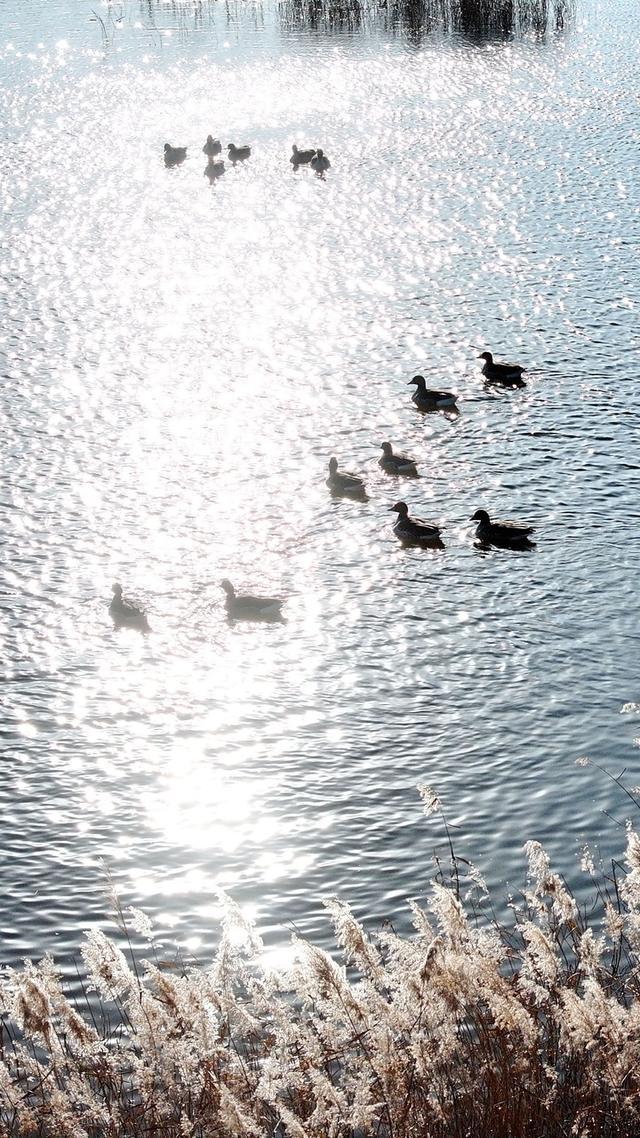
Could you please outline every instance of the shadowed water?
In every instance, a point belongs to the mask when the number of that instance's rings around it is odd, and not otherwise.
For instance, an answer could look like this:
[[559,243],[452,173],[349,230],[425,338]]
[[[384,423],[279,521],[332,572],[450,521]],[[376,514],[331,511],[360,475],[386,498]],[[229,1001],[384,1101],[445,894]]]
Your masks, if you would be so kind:
[[[576,848],[588,840],[618,851],[621,839],[603,808],[623,819],[626,807],[595,769],[574,767],[581,754],[636,778],[639,535],[637,250],[639,241],[637,35],[629,33],[631,5],[582,4],[576,25],[559,38],[483,42],[367,33],[326,36],[287,30],[270,11],[206,7],[200,23],[158,8],[154,26],[135,4],[107,32],[73,5],[15,5],[0,38],[2,90],[0,285],[3,446],[2,516],[2,932],[5,960],[75,949],[82,927],[106,920],[105,868],[127,903],[141,906],[180,944],[205,956],[215,936],[216,887],[223,886],[256,917],[269,944],[283,944],[291,926],[326,941],[320,897],[337,891],[372,921],[403,919],[405,899],[426,889],[434,848],[444,848],[441,824],[422,818],[416,783],[438,788],[460,853],[477,861],[492,885],[521,881],[523,840],[542,839],[562,872],[574,873]],[[535,552],[478,551],[469,517],[479,507],[538,527]],[[225,576],[241,587],[287,597],[283,624],[228,623],[219,582]],[[443,526],[444,551],[404,550],[393,537],[390,507],[403,496],[417,515]],[[484,391],[477,356],[486,347],[531,369],[522,392]],[[251,159],[209,186],[201,148],[208,133],[254,148]],[[114,579],[148,608],[152,635],[113,629],[107,610]],[[406,383],[418,370],[431,386],[459,392],[459,418],[418,414]],[[369,501],[333,500],[324,485],[330,455],[366,479]],[[376,465],[385,439],[415,458],[423,478],[397,484]],[[333,165],[324,181],[288,162],[292,143],[323,146]],[[161,158],[164,141],[189,147],[186,163],[168,171]]]

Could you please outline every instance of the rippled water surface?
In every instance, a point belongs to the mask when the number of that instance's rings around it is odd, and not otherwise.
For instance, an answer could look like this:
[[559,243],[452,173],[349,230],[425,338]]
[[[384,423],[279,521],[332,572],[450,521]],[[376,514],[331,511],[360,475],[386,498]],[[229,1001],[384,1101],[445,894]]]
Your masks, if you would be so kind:
[[[215,937],[216,887],[223,886],[254,915],[269,944],[285,944],[292,926],[327,942],[321,896],[337,891],[372,921],[403,921],[406,899],[426,890],[434,847],[445,850],[441,823],[423,818],[415,785],[428,782],[442,794],[458,851],[476,861],[500,895],[522,880],[522,842],[538,837],[569,877],[584,840],[618,853],[624,801],[596,769],[575,767],[579,755],[637,777],[639,510],[638,355],[639,142],[638,24],[633,3],[579,3],[577,22],[560,36],[507,42],[405,36],[372,28],[340,36],[287,28],[272,9],[205,6],[196,22],[189,7],[127,4],[101,28],[88,4],[3,3],[0,283],[2,402],[2,882],[0,913],[4,961],[53,950],[63,961],[78,945],[82,927],[107,920],[106,869],[127,903],[149,911],[166,937],[206,958]],[[533,553],[477,550],[468,518],[480,506],[539,528]],[[287,597],[284,624],[229,624],[218,583],[222,579]],[[393,536],[388,509],[399,497],[444,528],[444,551],[403,550]],[[460,417],[422,416],[412,407],[407,380],[417,371],[460,394]],[[476,357],[485,348],[531,368],[524,392],[484,391]],[[208,132],[254,147],[251,159],[209,187],[201,147]],[[113,579],[148,607],[152,635],[113,629],[107,609]],[[330,454],[367,479],[368,502],[332,500],[323,481]],[[417,458],[422,480],[395,485],[376,465],[385,438]],[[324,146],[333,165],[325,181],[287,161],[292,143]],[[190,148],[184,166],[166,170],[161,151],[165,140]]]

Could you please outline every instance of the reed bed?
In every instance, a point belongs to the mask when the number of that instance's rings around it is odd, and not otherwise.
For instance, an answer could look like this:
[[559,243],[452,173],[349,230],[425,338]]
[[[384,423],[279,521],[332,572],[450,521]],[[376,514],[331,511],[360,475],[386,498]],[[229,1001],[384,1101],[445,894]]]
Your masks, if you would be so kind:
[[[283,25],[326,30],[355,29],[366,26],[381,25],[386,27],[407,28],[412,31],[475,35],[545,33],[563,28],[574,14],[575,0],[279,0],[278,8]],[[200,28],[213,19],[219,6],[215,0],[139,0],[139,11],[149,27],[155,30],[158,20],[167,21],[184,33]],[[237,20],[241,7],[227,2],[222,10],[230,20]],[[258,0],[252,6],[256,14],[261,13],[264,5]],[[94,17],[100,20],[105,36],[107,32],[104,22],[94,9]],[[113,10],[108,8],[108,18],[113,20]],[[121,6],[115,14],[123,12]]]
[[380,26],[390,30],[408,31],[419,38],[429,34],[462,34],[472,36],[537,34],[542,35],[563,29],[575,13],[574,0],[279,0],[279,14],[284,27],[308,27],[326,32]]
[[[218,951],[211,968],[168,968],[152,959],[141,964],[100,931],[88,932],[82,951],[86,990],[93,995],[83,1006],[67,997],[51,959],[3,972],[0,987],[3,1014],[0,1071],[0,1134],[66,1138],[268,1138],[542,1138],[574,1135],[578,1138],[636,1138],[640,1130],[640,1014],[638,956],[640,945],[640,835],[628,825],[624,860],[598,870],[586,852],[581,862],[591,890],[590,904],[579,904],[536,841],[525,845],[529,873],[524,893],[511,903],[512,920],[496,920],[479,873],[453,854],[434,879],[428,905],[411,904],[413,934],[403,936],[388,926],[371,936],[343,901],[326,901],[338,948],[336,957],[303,939],[294,939],[295,963],[284,974],[265,967],[260,938],[231,899],[226,897]],[[149,955],[153,958],[153,933],[141,912],[118,913],[124,933],[132,929],[149,938]],[[421,787],[426,812],[440,811],[437,795]]]

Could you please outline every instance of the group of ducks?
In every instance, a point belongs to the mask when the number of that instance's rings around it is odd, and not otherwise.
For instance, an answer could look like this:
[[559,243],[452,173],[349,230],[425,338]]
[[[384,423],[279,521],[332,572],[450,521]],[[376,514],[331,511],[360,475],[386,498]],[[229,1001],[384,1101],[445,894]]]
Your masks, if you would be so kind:
[[[293,143],[290,161],[296,171],[301,166],[309,165],[318,175],[323,176],[332,164],[321,148],[301,150]],[[202,149],[207,158],[207,165],[204,171],[204,176],[208,177],[211,184],[225,172],[225,161],[216,157],[222,153],[221,141],[209,134]],[[164,145],[164,162],[167,167],[175,167],[184,162],[187,156],[187,148],[173,146],[168,141]],[[234,167],[237,163],[246,161],[251,155],[251,147],[247,145],[237,146],[233,143],[227,143],[227,157]]]
[[[493,520],[485,509],[478,509],[469,520],[477,522],[475,534],[479,546],[485,549],[492,546],[521,551],[534,548],[532,538],[534,527]],[[220,581],[225,597],[226,612],[231,619],[280,621],[284,600],[278,598],[237,593],[227,578]],[[410,515],[406,501],[398,501],[388,509],[397,515],[392,531],[403,545],[435,549],[444,549],[441,527]],[[442,411],[446,413],[457,412],[457,397],[453,392],[427,388],[424,376],[416,375],[408,383],[416,387],[411,400],[421,412]],[[121,585],[116,582],[112,587],[113,596],[108,608],[116,627],[133,627],[145,632],[150,631],[146,613],[130,600],[124,597]],[[484,361],[482,371],[486,384],[511,389],[527,386],[522,376],[526,368],[519,365],[494,362],[491,352],[485,351],[479,357]],[[365,483],[359,476],[339,470],[338,458],[332,457],[329,462],[329,474],[326,483],[333,496],[367,500]],[[394,453],[391,442],[386,441],[381,444],[382,454],[378,464],[384,473],[393,477],[419,478],[416,462],[406,455]],[[219,144],[209,136],[207,143]]]
[[[478,509],[470,520],[477,522],[475,535],[480,546],[485,547],[493,546],[515,550],[533,549],[534,545],[531,538],[535,528],[502,521],[492,521],[486,509]],[[389,508],[398,515],[392,530],[404,545],[443,548],[441,527],[411,516],[406,502],[399,501]],[[408,383],[416,388],[411,398],[414,404],[421,412],[443,411],[448,414],[458,414],[457,396],[454,392],[427,388],[425,378],[417,374]],[[486,351],[478,357],[483,360],[482,372],[486,386],[496,386],[509,389],[520,389],[527,385],[522,376],[526,369],[520,365],[494,362],[492,352]],[[366,486],[359,476],[339,470],[337,458],[331,457],[329,464],[329,474],[326,483],[333,495],[366,500]],[[415,461],[405,455],[394,453],[391,442],[381,443],[383,453],[378,464],[384,472],[395,477],[419,477]]]

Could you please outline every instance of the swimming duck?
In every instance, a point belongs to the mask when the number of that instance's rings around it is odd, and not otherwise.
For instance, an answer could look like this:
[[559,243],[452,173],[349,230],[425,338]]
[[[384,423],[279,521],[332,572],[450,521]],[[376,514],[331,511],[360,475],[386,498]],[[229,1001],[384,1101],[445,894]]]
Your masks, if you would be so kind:
[[331,164],[329,160],[321,148],[317,148],[315,156],[311,158],[310,165],[315,172],[320,174],[323,173],[330,168]]
[[204,171],[204,176],[208,177],[211,184],[216,179],[224,174],[225,170],[225,163],[221,160],[216,161],[212,158],[209,158],[207,165]]
[[357,476],[347,472],[340,472],[338,469],[338,463],[337,458],[331,457],[329,464],[329,476],[326,480],[326,484],[334,495],[355,497],[362,498],[366,497],[366,492],[365,485],[362,479]]
[[113,583],[112,588],[113,596],[109,606],[109,612],[112,617],[116,627],[128,627],[137,628],[145,632],[151,631],[145,612],[130,601],[123,597],[122,586],[118,583]]
[[214,157],[221,153],[222,147],[219,139],[214,139],[210,133],[202,149],[202,150],[209,158]]
[[381,447],[384,455],[379,460],[379,465],[385,473],[398,476],[415,477],[419,477],[417,468],[415,462],[406,456],[393,453],[392,443],[387,442],[382,442]]
[[479,509],[474,514],[470,520],[477,521],[476,536],[482,544],[500,546],[508,548],[530,548],[534,543],[530,541],[530,536],[535,532],[533,527],[520,526],[509,522],[492,522],[487,510]]
[[398,539],[405,544],[422,545],[427,544],[432,546],[441,545],[441,529],[437,526],[409,516],[408,507],[405,502],[400,501],[388,509],[397,513],[398,517],[393,527],[394,532]]
[[278,598],[236,594],[234,587],[228,579],[223,579],[220,584],[226,595],[225,606],[228,615],[235,619],[259,619],[273,620],[281,618],[281,611],[284,601]]
[[186,159],[187,153],[187,147],[173,147],[168,142],[164,144],[164,161],[167,166],[173,166],[181,163]]
[[292,155],[289,161],[295,166],[302,164],[307,164],[312,161],[316,153],[315,149],[299,150],[296,144],[293,144],[292,149]]
[[522,378],[522,374],[526,369],[519,365],[513,364],[495,363],[491,352],[485,351],[478,356],[484,360],[482,372],[488,382],[506,386],[522,388],[527,385]]
[[425,378],[421,375],[416,375],[409,381],[409,385],[415,385],[416,389],[411,399],[419,410],[432,411],[456,407],[457,395],[451,392],[427,388]]
[[247,145],[236,147],[233,143],[229,143],[227,147],[228,153],[228,157],[234,166],[238,161],[242,162],[249,158],[251,154],[251,147]]

